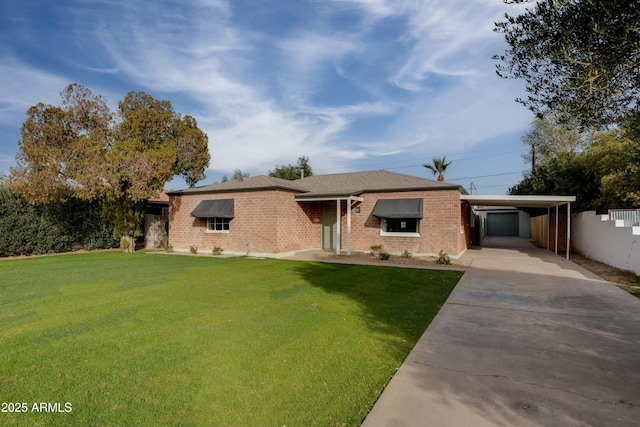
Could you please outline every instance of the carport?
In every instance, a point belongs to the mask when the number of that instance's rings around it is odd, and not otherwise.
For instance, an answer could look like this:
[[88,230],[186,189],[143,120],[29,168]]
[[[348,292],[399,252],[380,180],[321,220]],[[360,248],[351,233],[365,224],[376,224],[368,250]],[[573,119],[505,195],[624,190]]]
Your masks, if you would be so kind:
[[[530,195],[461,195],[461,199],[466,201],[473,206],[496,206],[522,208],[547,208],[547,213],[550,214],[551,209],[555,207],[555,253],[558,254],[558,233],[559,221],[558,214],[559,206],[563,205],[567,205],[566,258],[569,259],[570,243],[570,204],[576,200],[575,196]],[[547,236],[547,247],[549,250],[549,239]]]

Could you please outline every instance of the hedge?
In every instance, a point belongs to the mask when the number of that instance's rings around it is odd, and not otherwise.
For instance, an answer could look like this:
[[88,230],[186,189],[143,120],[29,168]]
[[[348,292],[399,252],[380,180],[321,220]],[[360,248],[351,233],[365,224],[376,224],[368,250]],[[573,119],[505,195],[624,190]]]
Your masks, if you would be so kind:
[[97,203],[74,199],[61,204],[42,206],[29,204],[20,196],[12,192],[6,187],[0,185],[0,256],[4,257],[8,256],[42,254],[72,251],[75,243],[80,243],[88,250],[102,248],[109,248],[116,247],[118,242],[114,240],[112,235],[113,227],[103,218],[100,207]]

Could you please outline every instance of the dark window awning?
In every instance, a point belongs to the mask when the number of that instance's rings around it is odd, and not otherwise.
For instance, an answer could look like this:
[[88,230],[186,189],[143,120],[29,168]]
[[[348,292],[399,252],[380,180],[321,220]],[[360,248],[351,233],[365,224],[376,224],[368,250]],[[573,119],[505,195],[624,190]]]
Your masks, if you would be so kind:
[[229,219],[234,218],[234,199],[222,199],[220,200],[207,200],[201,201],[199,205],[191,212],[191,217],[202,218],[227,218]]
[[422,197],[417,199],[382,199],[378,200],[374,209],[373,215],[379,218],[423,218],[423,201]]

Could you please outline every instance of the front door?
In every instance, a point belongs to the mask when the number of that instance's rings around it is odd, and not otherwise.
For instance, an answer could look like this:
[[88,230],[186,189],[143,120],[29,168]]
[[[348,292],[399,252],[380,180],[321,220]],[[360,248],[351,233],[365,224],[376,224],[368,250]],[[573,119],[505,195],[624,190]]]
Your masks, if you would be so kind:
[[335,204],[331,204],[329,205],[323,205],[322,224],[322,248],[326,250],[336,249],[337,237],[337,209]]

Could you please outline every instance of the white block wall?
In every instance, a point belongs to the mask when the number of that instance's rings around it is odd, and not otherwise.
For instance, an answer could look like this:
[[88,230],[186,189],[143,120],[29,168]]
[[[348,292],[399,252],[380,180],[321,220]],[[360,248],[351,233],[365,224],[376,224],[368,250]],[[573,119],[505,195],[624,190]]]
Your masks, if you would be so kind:
[[623,227],[623,221],[608,221],[608,215],[596,215],[596,211],[585,211],[571,217],[571,239],[574,250],[590,258],[623,270],[629,270],[640,276],[640,227]]

